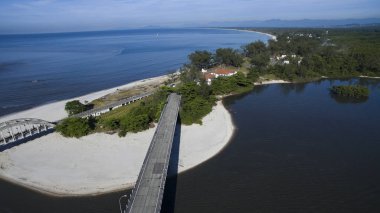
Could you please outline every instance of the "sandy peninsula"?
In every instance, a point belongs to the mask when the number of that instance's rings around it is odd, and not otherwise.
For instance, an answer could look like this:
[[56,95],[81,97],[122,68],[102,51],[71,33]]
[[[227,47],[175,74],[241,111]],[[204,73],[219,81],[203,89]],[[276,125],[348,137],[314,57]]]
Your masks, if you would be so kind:
[[255,33],[260,34],[268,36],[271,40],[277,41],[277,36],[275,36],[275,35],[263,32],[251,30],[245,29],[238,29],[222,28],[208,28],[211,29],[225,30],[236,31],[244,32]]
[[[144,158],[156,128],[152,128],[146,131],[134,134],[128,134],[125,138],[121,138],[116,135],[100,134],[89,135],[79,139],[65,138],[56,133],[50,134],[4,151],[0,153],[0,177],[10,181],[41,192],[59,196],[71,196],[100,194],[132,187],[136,180]],[[203,125],[182,126],[181,130],[179,150],[179,160],[178,171],[182,172],[200,164],[220,152],[228,143],[233,134],[234,127],[230,114],[219,100],[211,113],[203,118]]]

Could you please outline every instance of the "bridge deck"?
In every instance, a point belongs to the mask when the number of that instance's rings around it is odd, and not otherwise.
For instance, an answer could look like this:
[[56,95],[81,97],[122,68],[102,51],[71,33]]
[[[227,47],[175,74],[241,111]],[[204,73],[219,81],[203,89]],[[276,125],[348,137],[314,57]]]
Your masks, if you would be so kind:
[[181,96],[173,93],[168,98],[168,102],[163,111],[155,133],[145,159],[137,181],[128,204],[127,209],[127,213],[156,213],[160,212],[162,199],[169,161],[171,150],[177,119]]

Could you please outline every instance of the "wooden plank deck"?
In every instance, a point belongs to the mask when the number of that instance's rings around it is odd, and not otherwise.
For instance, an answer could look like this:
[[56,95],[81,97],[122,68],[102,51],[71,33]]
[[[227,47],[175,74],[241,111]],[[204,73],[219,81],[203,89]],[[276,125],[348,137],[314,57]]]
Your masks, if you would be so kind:
[[143,164],[137,181],[128,203],[126,212],[131,213],[160,213],[162,200],[170,157],[171,149],[173,141],[178,114],[180,104],[181,96],[173,93],[168,97],[168,101],[162,113],[155,133]]

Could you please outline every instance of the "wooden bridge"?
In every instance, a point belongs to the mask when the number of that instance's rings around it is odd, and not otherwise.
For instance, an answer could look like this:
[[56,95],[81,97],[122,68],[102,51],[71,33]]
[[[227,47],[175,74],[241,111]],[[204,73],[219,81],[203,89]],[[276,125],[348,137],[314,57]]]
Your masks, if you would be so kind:
[[40,133],[45,132],[55,127],[55,124],[40,119],[30,118],[23,118],[21,119],[17,119],[4,122],[0,123],[0,146],[1,146],[18,141],[18,140],[27,138]]
[[169,97],[166,105],[162,112],[157,128],[152,140],[143,164],[135,186],[129,199],[126,210],[127,213],[156,213],[160,212],[163,195],[171,151],[177,120],[181,97],[182,96],[172,93]]

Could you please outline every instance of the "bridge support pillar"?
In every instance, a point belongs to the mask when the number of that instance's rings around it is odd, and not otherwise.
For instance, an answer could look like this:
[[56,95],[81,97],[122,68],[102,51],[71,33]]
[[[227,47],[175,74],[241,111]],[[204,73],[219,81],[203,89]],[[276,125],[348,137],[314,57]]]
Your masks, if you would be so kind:
[[31,130],[30,126],[28,126],[28,130],[31,137],[32,135],[32,128]]
[[12,138],[12,142],[16,141],[15,140],[15,139],[12,128],[10,128],[9,130],[8,128],[10,135],[11,133]]
[[21,134],[22,139],[25,138],[24,133],[23,129],[22,131],[22,126],[21,125],[19,126],[18,127]]
[[3,134],[3,132],[0,132],[3,142],[4,143],[6,143],[6,140]]

